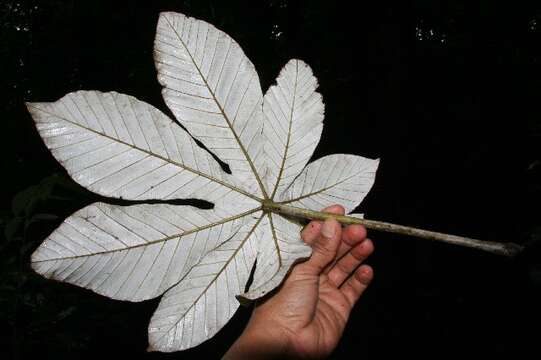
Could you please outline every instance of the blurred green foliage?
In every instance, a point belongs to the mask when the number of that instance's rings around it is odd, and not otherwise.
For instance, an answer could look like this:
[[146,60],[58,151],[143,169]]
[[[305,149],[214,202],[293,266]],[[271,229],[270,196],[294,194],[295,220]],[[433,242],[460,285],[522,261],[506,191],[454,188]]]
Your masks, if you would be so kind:
[[58,286],[42,286],[44,281],[33,273],[29,265],[31,253],[40,243],[40,239],[47,235],[44,230],[61,221],[58,214],[73,207],[73,195],[81,193],[81,189],[63,175],[53,174],[40,182],[16,194],[11,203],[11,216],[2,215],[3,238],[0,244],[0,302],[0,319],[6,320],[7,328],[2,329],[11,340],[11,344],[3,344],[5,349],[10,349],[14,359],[31,348],[82,347],[86,346],[84,337],[77,337],[73,334],[62,330],[55,331],[56,325],[65,321],[76,312],[78,300],[72,297],[58,297]]

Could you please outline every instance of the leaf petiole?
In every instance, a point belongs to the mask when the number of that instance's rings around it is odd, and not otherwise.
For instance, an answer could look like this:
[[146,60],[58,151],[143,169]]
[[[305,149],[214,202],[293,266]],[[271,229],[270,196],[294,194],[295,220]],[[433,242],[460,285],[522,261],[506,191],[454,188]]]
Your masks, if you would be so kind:
[[262,207],[264,211],[272,212],[290,216],[312,220],[318,220],[335,219],[344,225],[355,224],[360,224],[369,229],[393,233],[453,244],[489,252],[495,254],[509,256],[515,256],[523,250],[523,246],[510,242],[506,243],[486,241],[465,237],[426,230],[375,220],[362,219],[356,217],[339,215],[299,208],[269,201],[264,201]]

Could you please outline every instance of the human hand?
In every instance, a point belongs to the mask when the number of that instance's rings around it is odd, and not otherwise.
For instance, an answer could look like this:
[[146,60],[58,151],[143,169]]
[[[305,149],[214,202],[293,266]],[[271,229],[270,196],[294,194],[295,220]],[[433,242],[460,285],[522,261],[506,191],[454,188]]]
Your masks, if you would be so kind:
[[[223,359],[238,359],[242,358],[259,359],[286,358],[321,358],[330,354],[337,345],[341,336],[352,308],[374,276],[371,267],[367,265],[358,266],[373,252],[373,244],[366,236],[366,229],[360,225],[350,225],[342,229],[337,220],[327,220],[323,223],[318,221],[311,221],[301,234],[302,239],[313,248],[313,253],[307,261],[296,265],[277,292],[257,304],[248,325],[241,336],[229,350]],[[338,204],[324,209],[325,212],[343,215],[345,210]]]

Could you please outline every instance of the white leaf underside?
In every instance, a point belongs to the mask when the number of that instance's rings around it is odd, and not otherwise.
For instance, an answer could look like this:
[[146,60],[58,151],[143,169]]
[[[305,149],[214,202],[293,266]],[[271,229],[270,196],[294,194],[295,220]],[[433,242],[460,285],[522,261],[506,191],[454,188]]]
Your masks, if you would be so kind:
[[155,108],[130,96],[116,93],[103,93],[95,91],[80,91],[66,95],[55,103],[29,103],[28,107],[36,123],[37,128],[46,145],[75,181],[94,192],[102,195],[130,200],[194,198],[215,202],[234,191],[248,193],[251,189],[246,187],[233,177],[224,172],[208,152],[196,145],[195,141],[180,127]]
[[264,126],[265,146],[265,153],[269,164],[266,179],[271,199],[282,192],[305,167],[320,139],[323,126],[324,107],[321,95],[315,91],[318,85],[317,80],[313,75],[311,70],[304,62],[295,59],[288,62],[281,71],[277,79],[277,84],[270,87],[265,95],[263,107],[267,120],[266,125],[270,124],[273,126]]
[[150,350],[156,350],[169,352],[186,349],[197,345],[213,335],[227,323],[239,306],[236,296],[243,292],[257,254],[256,246],[260,230],[259,224],[264,225],[266,217],[260,212],[258,217],[250,219],[230,240],[209,253],[175,286],[168,291],[163,297],[150,322],[149,329]]
[[[321,136],[324,107],[311,69],[300,60],[292,60],[282,69],[276,83],[263,97],[255,68],[234,40],[210,24],[175,13],[161,13],[157,28],[154,57],[165,103],[189,133],[152,106],[127,95],[94,91],[76,91],[53,103],[29,103],[28,108],[46,145],[75,181],[98,194],[131,200],[195,198],[213,202],[213,210],[167,204],[143,204],[120,206],[97,203],[87,206],[66,219],[32,255],[32,268],[46,277],[81,286],[115,299],[140,301],[165,294],[149,325],[149,349],[167,352],[190,348],[213,336],[230,318],[238,306],[237,295],[254,300],[276,288],[296,261],[310,255],[310,249],[300,238],[301,227],[280,215],[261,212],[263,199],[271,198],[275,202],[315,210],[340,202],[349,213],[360,203],[373,184],[378,161],[351,155],[330,155],[305,166]],[[225,173],[209,151],[229,165],[232,174]],[[252,286],[244,293],[246,281],[257,258]],[[199,147],[191,136],[202,142],[208,151]]]
[[229,165],[234,175],[243,182],[250,184],[257,195],[262,196],[255,165],[263,160],[263,144],[260,138],[263,126],[262,111],[262,94],[258,76],[254,66],[244,54],[239,45],[227,35],[208,23],[173,13],[163,13],[158,22],[154,54],[159,81],[164,87],[162,91],[164,100],[175,116],[190,133]]
[[267,214],[268,221],[263,228],[263,232],[260,238],[258,261],[254,275],[254,280],[248,292],[241,294],[243,298],[254,300],[263,296],[278,286],[281,282],[293,264],[301,259],[309,257],[312,249],[301,240],[300,233],[303,228],[299,225],[290,221],[279,215],[273,214]]
[[373,160],[354,155],[342,154],[332,154],[319,159],[309,164],[288,187],[279,200],[287,205],[309,209],[321,209],[334,204],[341,204],[348,213],[354,210],[369,192],[373,184],[379,160]]
[[252,215],[254,210],[239,214],[231,214],[220,209],[203,210],[188,206],[178,206],[166,204],[143,204],[123,207],[101,203],[95,203],[80,210],[64,221],[62,225],[51,234],[32,256],[33,268],[45,277],[78,285],[114,299],[134,301],[140,301],[156,297],[178,282],[204,255],[232,237],[241,225],[245,217]]

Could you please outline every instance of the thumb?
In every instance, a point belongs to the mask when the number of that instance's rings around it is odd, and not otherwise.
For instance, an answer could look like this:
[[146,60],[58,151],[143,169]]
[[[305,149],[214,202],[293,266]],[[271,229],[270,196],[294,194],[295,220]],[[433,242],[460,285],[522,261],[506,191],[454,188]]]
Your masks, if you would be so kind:
[[313,251],[310,259],[303,264],[315,275],[319,275],[327,265],[335,259],[340,242],[342,229],[339,223],[333,219],[327,219],[323,224],[320,234],[312,246]]

